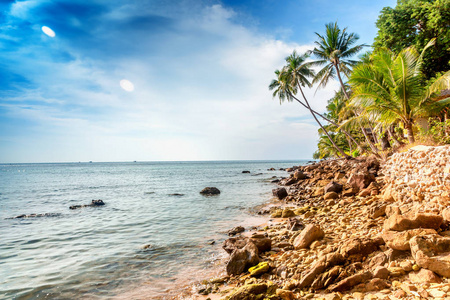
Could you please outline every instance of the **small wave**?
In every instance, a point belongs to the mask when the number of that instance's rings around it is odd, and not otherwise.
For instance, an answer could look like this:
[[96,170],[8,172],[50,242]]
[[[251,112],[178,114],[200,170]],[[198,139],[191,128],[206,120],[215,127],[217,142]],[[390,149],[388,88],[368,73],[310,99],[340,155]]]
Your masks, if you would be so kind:
[[44,213],[42,214],[25,214],[19,215],[12,217],[4,218],[7,219],[25,219],[34,218],[51,217],[59,217],[63,215],[60,213]]

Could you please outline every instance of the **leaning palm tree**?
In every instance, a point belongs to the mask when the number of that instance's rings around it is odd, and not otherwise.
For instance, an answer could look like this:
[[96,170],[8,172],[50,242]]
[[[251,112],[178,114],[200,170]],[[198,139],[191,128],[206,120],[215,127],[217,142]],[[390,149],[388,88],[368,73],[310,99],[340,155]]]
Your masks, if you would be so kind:
[[372,111],[380,114],[380,122],[386,124],[390,124],[399,120],[402,122],[407,132],[409,143],[415,142],[413,128],[414,119],[425,112],[438,106],[444,105],[450,102],[450,98],[446,98],[436,102],[431,99],[433,93],[450,87],[450,70],[443,75],[433,84],[427,89],[421,69],[423,57],[426,50],[434,44],[434,40],[430,40],[420,55],[414,47],[406,48],[397,55],[387,49],[380,49],[372,55],[370,63],[361,64],[354,69],[350,79],[354,92],[352,96],[352,102],[356,105],[365,107],[366,111]]
[[[274,90],[273,97],[278,97],[280,99],[280,103],[284,101],[291,101],[295,100],[300,103],[308,109],[315,120],[323,131],[325,133],[335,149],[344,157],[349,157],[341,148],[337,146],[330,135],[317,118],[303,92],[303,87],[311,87],[311,84],[308,78],[314,76],[314,72],[310,68],[308,63],[306,63],[307,55],[298,55],[294,50],[294,53],[286,58],[287,65],[281,70],[276,70],[277,79],[274,79],[269,86],[269,90]],[[295,97],[298,91],[300,91],[306,104],[305,104]]]

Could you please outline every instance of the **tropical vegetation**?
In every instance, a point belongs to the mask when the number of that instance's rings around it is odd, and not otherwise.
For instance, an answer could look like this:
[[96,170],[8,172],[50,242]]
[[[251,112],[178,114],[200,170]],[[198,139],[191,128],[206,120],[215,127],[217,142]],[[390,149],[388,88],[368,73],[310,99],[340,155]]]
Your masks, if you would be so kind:
[[[340,29],[337,23],[325,24],[325,34],[316,33],[315,48],[307,53],[299,54],[295,51],[285,59],[286,63],[280,70],[275,71],[276,78],[268,85],[274,97],[278,97],[281,103],[285,101],[296,101],[309,111],[319,126],[318,150],[314,154],[314,158],[341,157],[357,156],[363,154],[384,157],[393,148],[416,142],[417,139],[435,143],[450,143],[450,65],[450,0],[399,0],[395,8],[386,7],[382,10],[377,22],[378,34],[372,47],[358,59],[354,58],[367,45],[358,44],[359,36],[344,29]],[[318,88],[324,88],[333,80],[339,81],[340,89],[329,101],[325,113],[320,113],[311,108],[311,99],[306,98],[304,89],[312,88],[315,83]]]

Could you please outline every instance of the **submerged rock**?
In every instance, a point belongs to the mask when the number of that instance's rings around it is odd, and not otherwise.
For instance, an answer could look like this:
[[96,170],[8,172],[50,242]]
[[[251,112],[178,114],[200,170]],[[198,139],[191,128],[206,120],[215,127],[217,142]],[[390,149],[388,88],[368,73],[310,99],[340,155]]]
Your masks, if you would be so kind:
[[69,209],[75,209],[87,207],[96,207],[103,206],[106,204],[102,201],[104,200],[97,199],[99,200],[92,200],[91,204],[85,205],[74,205],[69,207]]

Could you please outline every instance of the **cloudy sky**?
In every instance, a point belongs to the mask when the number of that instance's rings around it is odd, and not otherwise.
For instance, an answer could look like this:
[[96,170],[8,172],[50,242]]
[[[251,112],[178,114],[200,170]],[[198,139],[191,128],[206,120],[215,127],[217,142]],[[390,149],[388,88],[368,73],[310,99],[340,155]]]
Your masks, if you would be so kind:
[[[282,67],[285,57],[295,49],[300,52],[312,49],[316,32],[323,33],[326,23],[337,21],[340,27],[359,34],[361,43],[371,44],[376,33],[375,20],[384,6],[395,6],[396,0],[317,0],[313,1],[299,0],[143,0],[139,1],[99,0],[29,0],[25,1],[1,1],[0,6],[0,163],[23,162],[122,161],[183,160],[286,159],[311,158],[317,143],[317,126],[305,110],[296,103],[279,104],[268,89],[274,70]],[[315,88],[306,93],[316,109],[323,111],[327,101],[338,87],[337,82],[314,94]]]

